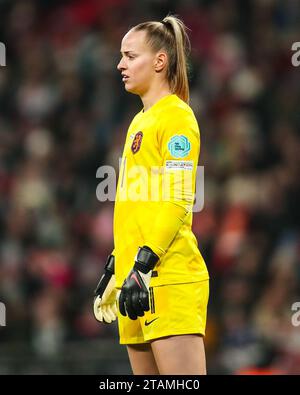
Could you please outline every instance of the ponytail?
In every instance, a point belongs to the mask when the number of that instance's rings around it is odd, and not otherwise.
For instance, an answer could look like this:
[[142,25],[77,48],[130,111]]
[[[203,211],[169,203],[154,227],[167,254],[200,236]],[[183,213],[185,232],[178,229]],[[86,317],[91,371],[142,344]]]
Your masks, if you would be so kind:
[[175,16],[170,15],[165,17],[162,22],[144,22],[134,27],[135,31],[145,30],[147,35],[147,40],[155,52],[163,49],[167,52],[168,58],[167,78],[171,91],[187,103],[189,103],[189,90],[187,70],[187,58],[191,48],[189,38],[187,34],[187,28],[181,20]]

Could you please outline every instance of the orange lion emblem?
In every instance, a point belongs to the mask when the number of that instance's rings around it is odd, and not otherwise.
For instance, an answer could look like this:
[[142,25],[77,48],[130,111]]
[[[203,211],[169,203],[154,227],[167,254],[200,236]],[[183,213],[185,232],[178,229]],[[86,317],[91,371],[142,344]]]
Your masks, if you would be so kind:
[[143,133],[140,131],[139,133],[138,131],[134,137],[132,144],[131,149],[134,154],[138,152],[140,148],[143,136]]

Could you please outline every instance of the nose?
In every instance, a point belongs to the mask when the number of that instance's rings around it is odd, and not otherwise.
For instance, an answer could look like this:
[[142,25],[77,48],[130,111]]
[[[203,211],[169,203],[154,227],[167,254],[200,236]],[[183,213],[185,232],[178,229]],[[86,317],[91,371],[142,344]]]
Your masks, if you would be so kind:
[[118,65],[117,64],[117,68],[119,71],[123,71],[126,67],[125,64],[123,60],[123,57],[122,57]]

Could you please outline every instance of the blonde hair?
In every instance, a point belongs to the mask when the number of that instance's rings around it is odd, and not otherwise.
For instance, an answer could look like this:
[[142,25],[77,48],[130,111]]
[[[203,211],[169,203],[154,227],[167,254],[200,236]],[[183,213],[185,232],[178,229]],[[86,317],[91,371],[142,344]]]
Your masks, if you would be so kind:
[[168,61],[167,78],[171,91],[187,103],[189,103],[189,94],[188,75],[187,58],[191,48],[190,41],[187,33],[187,29],[183,22],[177,17],[173,15],[169,15],[162,20],[162,22],[152,21],[141,23],[132,28],[136,31],[146,31],[147,41],[154,51],[165,50],[168,56]]

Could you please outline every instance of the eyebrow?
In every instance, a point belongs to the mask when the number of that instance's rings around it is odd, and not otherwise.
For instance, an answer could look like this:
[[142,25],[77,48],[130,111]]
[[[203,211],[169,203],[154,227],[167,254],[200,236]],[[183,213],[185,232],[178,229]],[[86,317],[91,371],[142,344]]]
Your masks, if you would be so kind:
[[[124,55],[125,53],[126,55],[130,53],[134,53],[134,51],[125,51],[124,50]],[[122,51],[121,51],[120,52],[122,55],[123,53]]]

